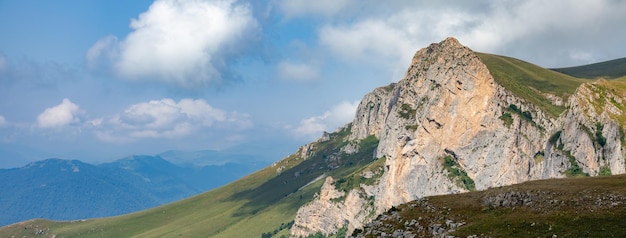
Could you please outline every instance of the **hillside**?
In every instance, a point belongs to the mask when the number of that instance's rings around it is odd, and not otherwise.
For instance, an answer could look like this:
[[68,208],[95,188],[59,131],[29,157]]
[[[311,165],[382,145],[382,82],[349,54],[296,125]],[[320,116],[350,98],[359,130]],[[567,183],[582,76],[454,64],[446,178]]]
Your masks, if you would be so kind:
[[30,236],[36,232],[61,237],[172,237],[176,236],[245,237],[267,237],[351,234],[390,208],[425,197],[462,193],[544,179],[619,174],[625,173],[624,105],[626,89],[620,81],[590,81],[572,77],[511,58],[473,52],[452,37],[417,51],[405,76],[397,83],[375,89],[363,97],[352,123],[332,133],[325,133],[318,141],[302,146],[298,151],[266,168],[230,184],[200,195],[160,207],[122,216],[73,222],[59,222],[36,220],[16,224],[0,229],[0,235]]
[[573,67],[559,68],[552,69],[552,70],[576,77],[580,78],[597,79],[602,78],[606,79],[610,79],[623,78],[626,74],[626,58],[621,58],[619,59],[611,60],[592,64],[580,66]]
[[194,166],[182,167],[173,164],[157,156],[132,156],[109,163],[94,165],[75,160],[50,159],[31,163],[23,167],[11,169],[0,169],[0,178],[3,182],[0,186],[0,226],[35,218],[43,218],[59,220],[72,220],[119,215],[146,209],[189,197],[222,185],[241,177],[257,169],[254,165],[236,164],[229,163],[220,165]]
[[[374,138],[351,142],[345,141],[349,127],[340,131],[326,135],[325,139],[303,147],[299,152],[273,165],[225,186],[197,196],[167,205],[148,210],[117,217],[70,222],[56,222],[45,220],[37,220],[16,224],[0,229],[0,235],[9,234],[23,236],[30,236],[40,231],[44,234],[54,234],[58,237],[103,237],[135,236],[140,237],[172,237],[181,234],[188,236],[257,237],[262,233],[272,233],[276,230],[285,233],[287,224],[293,224],[293,218],[298,208],[311,200],[320,187],[323,180],[315,179],[325,175],[341,177],[350,174],[357,169],[374,162],[372,155],[378,141]],[[349,156],[343,156],[339,148],[349,144],[359,151]]]
[[472,236],[489,237],[626,237],[626,232],[623,228],[623,222],[626,218],[626,175],[618,175],[606,177],[554,179],[535,181],[504,187],[494,188],[482,191],[459,194],[427,197],[392,208],[361,229],[354,232],[353,237],[382,237],[386,234],[396,237],[400,235],[407,237],[414,235],[418,237],[439,237],[443,236],[468,237]]

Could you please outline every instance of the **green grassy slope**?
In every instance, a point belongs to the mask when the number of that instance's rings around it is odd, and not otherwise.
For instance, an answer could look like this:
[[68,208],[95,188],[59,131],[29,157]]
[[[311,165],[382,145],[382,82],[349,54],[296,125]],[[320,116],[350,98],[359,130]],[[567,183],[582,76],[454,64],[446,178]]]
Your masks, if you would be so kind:
[[[375,162],[371,156],[379,141],[374,137],[369,137],[361,141],[353,142],[345,141],[349,132],[349,127],[339,132],[333,133],[328,141],[315,143],[309,158],[305,160],[295,154],[273,165],[230,184],[203,194],[160,207],[122,216],[69,222],[59,222],[44,220],[35,220],[11,225],[0,229],[0,237],[34,237],[38,233],[60,237],[233,237],[259,237],[264,233],[277,233],[276,237],[289,234],[285,228],[294,218],[298,208],[312,199],[314,194],[318,192],[323,182],[322,176],[345,177],[363,167]],[[360,149],[357,153],[349,155],[340,152],[340,148],[349,143],[357,143]],[[277,173],[278,167],[283,167],[281,172]]]
[[568,97],[575,92],[576,88],[581,84],[585,82],[585,80],[577,78],[561,73],[546,69],[536,65],[513,58],[483,53],[476,53],[487,67],[494,78],[498,83],[525,100],[539,107],[553,117],[558,117],[565,109],[565,107],[552,104],[542,93],[547,93],[555,95],[567,100]]
[[600,78],[610,79],[614,79],[626,76],[626,57],[618,59],[591,64],[573,67],[559,68],[552,69],[552,70],[576,77],[583,78],[597,79]]
[[[555,179],[527,182],[516,185],[460,194],[429,197],[393,208],[377,219],[380,223],[373,222],[365,227],[361,234],[374,231],[390,234],[397,230],[411,231],[419,237],[432,237],[430,230],[425,229],[420,232],[415,225],[407,225],[414,219],[419,226],[426,227],[433,224],[440,224],[445,229],[456,229],[450,234],[459,237],[467,237],[471,235],[479,235],[479,237],[551,237],[555,236],[560,237],[626,237],[626,230],[622,227],[626,219],[626,174],[617,176]],[[457,228],[451,228],[446,224],[446,220],[464,224]],[[365,237],[377,237],[373,235]]]

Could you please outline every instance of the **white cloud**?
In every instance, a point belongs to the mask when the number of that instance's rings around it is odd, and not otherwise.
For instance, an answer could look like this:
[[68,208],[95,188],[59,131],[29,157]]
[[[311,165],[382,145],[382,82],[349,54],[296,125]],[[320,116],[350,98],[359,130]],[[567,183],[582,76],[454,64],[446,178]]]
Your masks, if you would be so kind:
[[[588,63],[592,59],[601,58],[610,59],[624,56],[619,53],[625,51],[622,41],[626,35],[626,28],[621,27],[626,20],[626,2],[605,0],[601,1],[588,0],[578,1],[549,1],[532,0],[528,1],[475,1],[464,3],[453,1],[424,2],[410,1],[373,2],[368,0],[357,10],[363,13],[354,13],[354,6],[347,7],[336,15],[355,16],[344,21],[331,21],[319,29],[319,42],[335,54],[347,60],[366,59],[388,62],[391,67],[406,66],[401,62],[407,62],[415,51],[431,43],[440,41],[449,36],[456,37],[464,44],[475,50],[507,55],[527,59],[544,66],[553,66],[557,64]],[[571,52],[587,52],[583,56]],[[614,47],[621,47],[617,52]],[[400,67],[403,72],[407,67]]]
[[86,56],[88,67],[91,69],[96,69],[99,67],[101,67],[102,61],[107,61],[115,59],[118,53],[115,47],[119,44],[117,37],[110,35],[99,40],[87,51]]
[[277,66],[278,75],[281,79],[289,81],[311,81],[319,78],[319,72],[317,68],[309,64],[301,63],[297,63],[290,61],[281,61]]
[[227,57],[236,52],[252,39],[252,35],[256,33],[258,25],[248,5],[238,4],[233,0],[204,1],[200,0],[157,0],[150,7],[136,19],[132,19],[130,26],[133,31],[120,41],[110,36],[102,39],[95,43],[87,53],[87,59],[90,65],[96,65],[99,58],[105,55],[111,58],[114,71],[123,77],[131,79],[155,79],[188,87],[204,85],[222,80],[224,71],[229,67],[225,62]]
[[203,99],[182,99],[177,102],[169,98],[140,103],[129,106],[125,111],[116,115],[105,121],[95,121],[91,124],[101,128],[96,132],[96,136],[103,141],[112,142],[125,142],[143,138],[179,138],[191,135],[219,124],[220,129],[229,128],[236,131],[249,128],[251,125],[247,115],[234,112],[228,112],[215,108],[210,105]]
[[311,137],[320,136],[325,131],[333,131],[342,126],[352,121],[356,112],[359,102],[357,101],[351,102],[343,101],[321,115],[308,118],[301,121],[299,126],[292,129],[293,134],[300,137]]
[[365,20],[354,24],[338,26],[326,26],[321,28],[320,33],[320,41],[322,45],[327,46],[334,52],[343,57],[349,60],[366,59],[372,59],[408,57],[412,54],[414,44],[411,40],[411,36],[408,32],[381,19],[374,20]]
[[76,115],[80,113],[79,106],[71,102],[68,98],[63,99],[61,104],[50,108],[45,109],[42,113],[38,115],[37,120],[37,126],[44,128],[52,128],[65,126],[70,124],[79,122],[80,120]]

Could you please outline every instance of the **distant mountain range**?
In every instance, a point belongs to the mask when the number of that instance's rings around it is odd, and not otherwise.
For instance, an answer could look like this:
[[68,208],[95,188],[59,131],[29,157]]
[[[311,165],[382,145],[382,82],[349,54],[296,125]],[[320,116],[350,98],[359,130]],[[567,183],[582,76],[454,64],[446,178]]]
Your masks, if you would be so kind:
[[[169,151],[160,156],[132,156],[112,162],[96,165],[82,162],[77,160],[48,159],[29,163],[24,167],[0,170],[0,226],[35,218],[42,218],[60,220],[70,220],[118,215],[141,210],[189,197],[225,184],[268,165],[248,155],[223,155],[215,151],[184,152],[180,151]],[[193,154],[193,161],[188,158]],[[197,165],[204,160],[205,164]]]

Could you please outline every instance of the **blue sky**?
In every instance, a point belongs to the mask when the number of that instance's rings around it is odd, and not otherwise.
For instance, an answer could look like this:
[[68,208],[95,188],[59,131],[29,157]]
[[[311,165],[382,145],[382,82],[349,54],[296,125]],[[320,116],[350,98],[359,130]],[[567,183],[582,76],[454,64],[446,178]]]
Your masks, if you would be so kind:
[[94,162],[110,161],[132,154],[155,154],[168,150],[201,150],[208,149],[254,153],[269,160],[277,160],[320,136],[323,131],[333,131],[351,120],[359,100],[372,89],[401,79],[414,51],[452,35],[474,50],[512,56],[547,67],[571,66],[626,57],[626,1],[444,1],[304,0],[231,1],[227,0],[41,1],[22,0],[16,1],[0,0],[0,156],[0,167],[17,166],[28,161],[56,157]]

